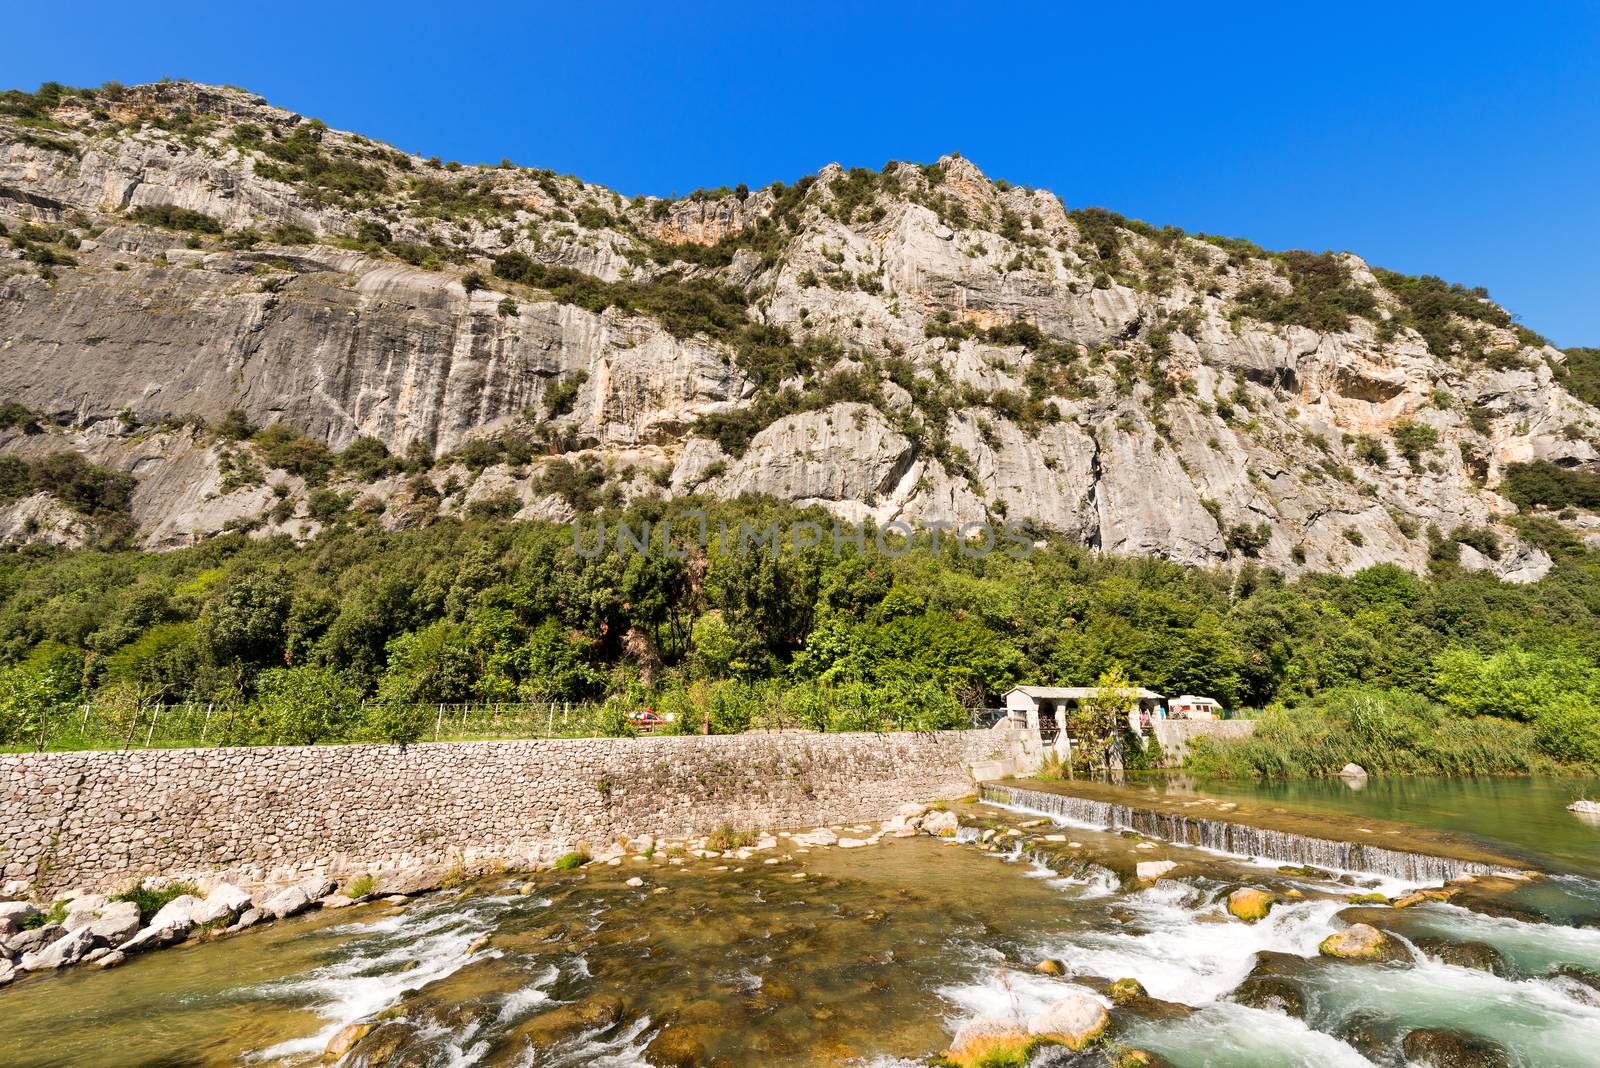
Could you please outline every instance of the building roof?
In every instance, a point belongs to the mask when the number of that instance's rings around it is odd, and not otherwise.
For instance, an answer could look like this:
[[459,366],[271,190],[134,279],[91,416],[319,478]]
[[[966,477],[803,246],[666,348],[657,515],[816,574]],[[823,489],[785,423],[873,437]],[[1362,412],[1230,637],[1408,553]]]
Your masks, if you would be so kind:
[[[1007,693],[1020,692],[1035,699],[1056,700],[1082,700],[1095,696],[1098,692],[1099,687],[1057,687],[1035,686],[1017,686]],[[1139,698],[1150,700],[1164,700],[1163,695],[1141,687],[1133,687],[1134,691]]]

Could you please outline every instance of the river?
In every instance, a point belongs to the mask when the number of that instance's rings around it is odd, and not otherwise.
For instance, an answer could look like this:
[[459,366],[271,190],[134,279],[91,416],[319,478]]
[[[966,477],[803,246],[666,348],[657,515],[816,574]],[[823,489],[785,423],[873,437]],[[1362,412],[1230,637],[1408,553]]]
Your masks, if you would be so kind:
[[[342,1063],[352,1066],[739,1065],[924,1064],[965,1019],[1037,1010],[1075,979],[1103,992],[1105,979],[1135,977],[1150,995],[1113,1010],[1114,1041],[1184,1066],[1402,1065],[1407,1036],[1421,1028],[1446,1029],[1500,1049],[1503,1064],[1551,1066],[1600,1064],[1600,885],[1589,876],[1600,828],[1548,818],[1547,803],[1571,786],[1487,782],[1394,787],[1374,781],[1358,794],[1337,786],[1219,787],[1260,802],[1356,815],[1417,816],[1552,859],[1554,877],[1515,883],[1476,879],[1459,898],[1398,909],[1351,905],[1352,893],[1405,891],[1397,880],[1300,870],[1083,827],[1055,826],[987,804],[962,805],[962,841],[888,838],[869,848],[806,847],[786,838],[764,854],[702,859],[659,852],[571,871],[499,876],[399,903],[375,902],[137,957],[112,971],[78,968],[0,989],[0,1065],[45,1066],[321,1065],[328,1040],[354,1020],[377,1025]],[[1354,919],[1384,927],[1407,947],[1408,964],[1355,963],[1318,956],[1318,943]],[[1267,918],[1249,925],[1225,914],[1228,891],[1245,884],[1268,887],[1281,897]],[[1179,865],[1158,881],[1137,881],[1133,865],[1163,858]],[[1043,959],[1062,961],[1066,978],[1033,973]],[[1548,833],[1496,836],[1493,829],[1548,825]],[[1501,807],[1491,820],[1460,814],[1481,804]],[[1176,781],[1160,791],[1205,792]],[[998,835],[980,844],[977,827]]]

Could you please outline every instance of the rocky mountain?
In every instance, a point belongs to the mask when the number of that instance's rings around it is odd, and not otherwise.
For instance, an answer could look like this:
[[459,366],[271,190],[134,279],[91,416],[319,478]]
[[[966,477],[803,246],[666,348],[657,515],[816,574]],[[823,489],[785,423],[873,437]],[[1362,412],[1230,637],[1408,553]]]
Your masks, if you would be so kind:
[[[1441,551],[1519,581],[1542,576],[1551,560],[1513,525],[1518,509],[1497,490],[1510,464],[1540,462],[1581,470],[1600,466],[1600,413],[1563,388],[1565,357],[1477,291],[1374,269],[1352,254],[1270,253],[1247,242],[1157,228],[986,177],[963,157],[848,171],[834,164],[792,185],[712,190],[673,200],[632,197],[544,170],[426,160],[280,109],[241,89],[177,83],[0,94],[0,402],[0,539],[80,544],[112,529],[146,547],[182,546],[231,528],[306,537],[352,510],[391,528],[459,512],[565,519],[600,502],[646,496],[766,494],[876,521],[1024,519],[1105,550],[1208,564],[1255,558],[1283,569],[1353,570],[1387,560],[1418,570]],[[1569,511],[1554,520],[1594,538],[1594,516]]]

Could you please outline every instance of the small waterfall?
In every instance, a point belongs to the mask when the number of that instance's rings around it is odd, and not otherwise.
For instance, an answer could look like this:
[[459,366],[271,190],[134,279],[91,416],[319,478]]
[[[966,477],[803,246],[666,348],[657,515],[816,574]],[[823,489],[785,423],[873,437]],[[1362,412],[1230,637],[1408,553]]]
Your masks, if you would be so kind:
[[1133,831],[1165,841],[1244,856],[1265,858],[1291,865],[1365,873],[1423,884],[1440,883],[1465,874],[1490,874],[1503,870],[1489,865],[1433,855],[1388,849],[1356,842],[1342,842],[1211,819],[1172,814],[1050,792],[983,783],[982,800],[1081,825]]

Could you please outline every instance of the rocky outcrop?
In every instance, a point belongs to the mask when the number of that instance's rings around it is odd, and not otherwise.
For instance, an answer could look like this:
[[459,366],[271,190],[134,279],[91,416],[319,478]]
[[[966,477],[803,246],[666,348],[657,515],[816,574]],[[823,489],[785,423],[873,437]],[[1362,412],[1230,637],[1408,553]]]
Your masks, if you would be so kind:
[[[963,158],[856,173],[832,165],[798,185],[668,203],[515,167],[444,167],[289,113],[243,91],[174,82],[55,102],[47,140],[0,116],[0,222],[18,237],[0,256],[0,395],[41,415],[45,434],[0,433],[0,454],[69,449],[139,479],[131,516],[141,546],[185,545],[231,528],[309,538],[319,530],[303,479],[266,464],[254,479],[223,470],[254,451],[193,427],[239,408],[253,424],[284,423],[338,450],[364,435],[412,457],[444,454],[476,439],[512,435],[539,442],[534,461],[423,471],[437,501],[422,507],[408,478],[335,474],[336,489],[361,500],[391,529],[473,507],[529,518],[567,519],[575,507],[538,487],[548,456],[600,461],[621,496],[755,493],[824,507],[852,523],[1025,520],[1093,547],[1205,565],[1259,560],[1285,570],[1351,571],[1382,561],[1420,570],[1458,528],[1495,527],[1501,549],[1459,546],[1461,565],[1531,582],[1550,569],[1549,557],[1499,522],[1515,510],[1494,488],[1510,463],[1600,466],[1600,415],[1559,386],[1562,354],[1466,297],[1450,325],[1461,351],[1434,351],[1382,276],[1348,253],[1326,265],[1377,308],[1335,330],[1262,321],[1257,295],[1299,286],[1282,257],[1066,208],[1050,194],[991,183]],[[43,492],[0,502],[0,541],[86,544],[95,534],[84,518]],[[343,167],[353,186],[335,189],[288,162],[308,154]],[[514,251],[538,272],[497,280],[494,258]],[[1583,537],[1591,516],[1561,518]],[[731,417],[748,432],[718,430]]]

